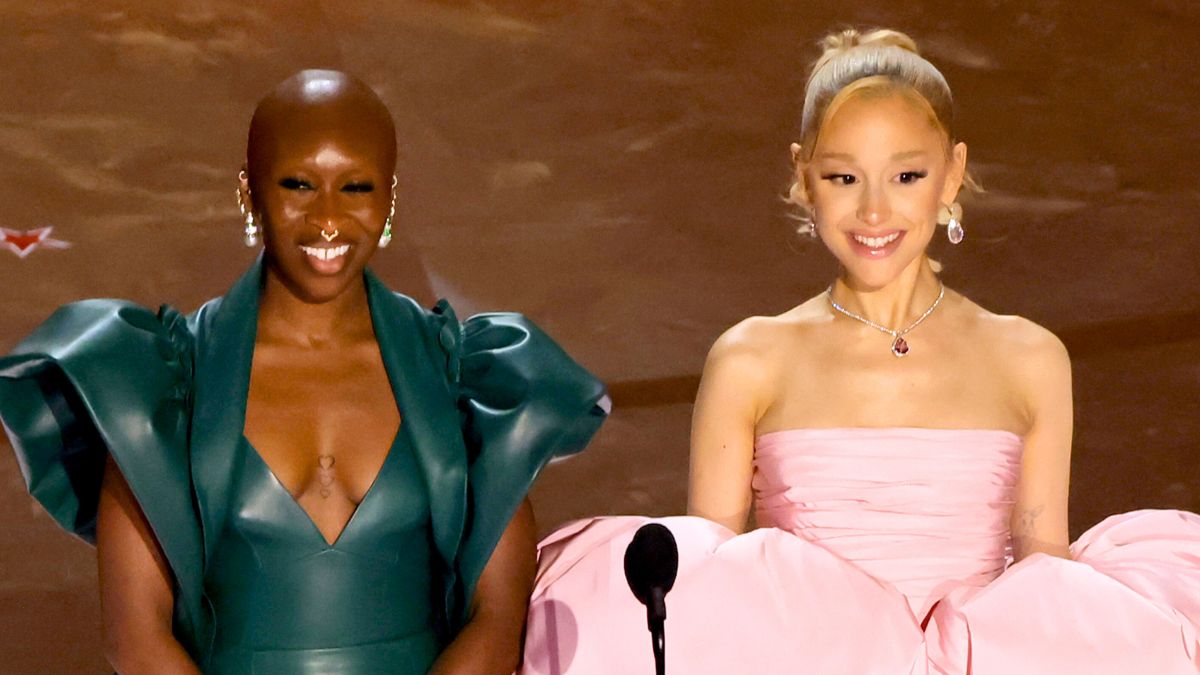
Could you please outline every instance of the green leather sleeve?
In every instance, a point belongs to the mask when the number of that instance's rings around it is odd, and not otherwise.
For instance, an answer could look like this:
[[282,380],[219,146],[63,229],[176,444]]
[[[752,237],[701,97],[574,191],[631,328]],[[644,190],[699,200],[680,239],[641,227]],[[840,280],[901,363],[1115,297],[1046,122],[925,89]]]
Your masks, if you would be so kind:
[[94,544],[97,504],[106,456],[111,453],[143,510],[175,576],[183,611],[177,618],[189,624],[199,619],[200,533],[192,502],[187,456],[188,402],[192,346],[181,316],[166,307],[157,314],[130,303],[112,300],[90,300],[63,306],[0,362],[0,416],[31,494],[63,528]]
[[502,534],[539,472],[551,459],[577,453],[585,447],[607,416],[606,390],[603,384],[572,359],[548,336],[521,314],[493,313],[474,316],[460,326],[447,306],[441,303],[437,311],[448,319],[439,340],[450,352],[449,365],[452,381],[456,382],[468,456],[469,516],[459,558],[459,576],[466,612],[480,576]]

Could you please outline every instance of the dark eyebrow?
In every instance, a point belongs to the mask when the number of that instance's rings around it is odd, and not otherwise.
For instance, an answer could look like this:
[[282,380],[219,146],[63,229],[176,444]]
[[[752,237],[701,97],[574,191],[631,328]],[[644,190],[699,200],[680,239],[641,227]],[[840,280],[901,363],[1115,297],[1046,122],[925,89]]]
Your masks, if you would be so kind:
[[[891,160],[898,161],[926,155],[927,153],[922,150],[913,150],[893,154]],[[817,156],[822,159],[835,159],[849,161],[854,161],[854,157],[847,153],[832,153],[824,152]]]

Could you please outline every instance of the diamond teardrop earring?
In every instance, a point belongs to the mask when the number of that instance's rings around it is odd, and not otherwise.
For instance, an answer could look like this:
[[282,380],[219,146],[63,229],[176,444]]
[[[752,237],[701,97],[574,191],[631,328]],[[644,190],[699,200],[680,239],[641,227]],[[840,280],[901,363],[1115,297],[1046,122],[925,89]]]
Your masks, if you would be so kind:
[[962,225],[962,207],[957,201],[947,206],[943,206],[939,211],[938,223],[947,226],[947,238],[951,243],[956,245],[962,242],[965,236],[965,231]]
[[962,242],[965,235],[965,231],[958,219],[952,217],[947,225],[947,235],[948,239],[951,243],[956,245]]

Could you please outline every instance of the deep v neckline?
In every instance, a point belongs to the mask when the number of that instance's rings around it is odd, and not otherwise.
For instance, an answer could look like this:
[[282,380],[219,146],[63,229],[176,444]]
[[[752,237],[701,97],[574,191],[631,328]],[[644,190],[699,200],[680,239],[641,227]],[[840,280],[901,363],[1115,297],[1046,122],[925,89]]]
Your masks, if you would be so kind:
[[402,420],[380,466],[362,498],[355,506],[350,516],[342,526],[332,541],[327,539],[311,514],[299,502],[296,496],[290,491],[243,431],[242,438],[246,452],[253,456],[258,465],[265,471],[270,481],[299,514],[307,527],[327,549],[335,549],[344,541],[360,514],[372,499],[382,478],[392,463],[405,433],[404,424]]
[[[450,570],[459,553],[467,515],[467,463],[453,385],[448,380],[449,355],[458,343],[457,325],[436,321],[410,299],[389,290],[369,271],[364,271],[373,329],[397,408],[400,412],[402,441],[415,458],[415,469],[429,497],[434,543],[439,557]],[[189,438],[193,487],[203,533],[221,532],[228,520],[233,474],[229,469],[235,463],[245,428],[245,407],[257,330],[258,300],[265,273],[262,255],[222,298],[208,303],[189,318],[189,327],[196,336],[194,402]],[[202,565],[210,565],[220,537],[204,536]],[[349,543],[344,532],[338,544]]]
[[401,374],[394,372],[379,336],[380,328],[376,305],[372,297],[372,280],[364,274],[364,291],[367,297],[368,312],[374,337],[394,404],[400,417],[400,422],[383,461],[363,496],[332,542],[326,538],[311,515],[299,502],[296,496],[291,493],[255,446],[249,440],[245,427],[254,356],[257,351],[258,313],[258,303],[256,298],[253,309],[254,314],[249,355],[245,362],[242,382],[245,395],[239,399],[241,404],[238,414],[241,440],[266,471],[272,481],[301,514],[320,542],[328,549],[334,549],[346,538],[346,534],[380,481],[380,477],[389,466],[399,441],[409,432],[398,382]]

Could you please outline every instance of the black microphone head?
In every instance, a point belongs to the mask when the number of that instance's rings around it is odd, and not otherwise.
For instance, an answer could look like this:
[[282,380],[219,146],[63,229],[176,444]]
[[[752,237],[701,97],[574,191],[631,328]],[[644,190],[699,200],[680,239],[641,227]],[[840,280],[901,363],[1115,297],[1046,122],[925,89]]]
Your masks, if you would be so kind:
[[624,570],[628,585],[641,604],[648,605],[651,601],[651,590],[657,588],[664,596],[673,586],[678,570],[678,548],[674,537],[668,528],[658,523],[649,523],[639,528],[626,550],[624,558]]

